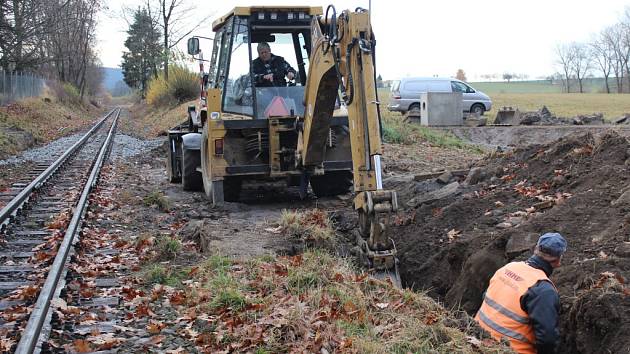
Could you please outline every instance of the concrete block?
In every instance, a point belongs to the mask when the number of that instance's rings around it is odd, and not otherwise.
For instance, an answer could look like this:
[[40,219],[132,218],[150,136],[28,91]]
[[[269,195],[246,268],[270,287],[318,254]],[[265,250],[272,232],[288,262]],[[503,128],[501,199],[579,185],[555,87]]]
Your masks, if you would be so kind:
[[442,92],[428,92],[421,94],[421,99],[420,103],[421,107],[421,125],[428,126],[459,126],[463,125],[463,108],[462,93],[458,92],[454,93]]

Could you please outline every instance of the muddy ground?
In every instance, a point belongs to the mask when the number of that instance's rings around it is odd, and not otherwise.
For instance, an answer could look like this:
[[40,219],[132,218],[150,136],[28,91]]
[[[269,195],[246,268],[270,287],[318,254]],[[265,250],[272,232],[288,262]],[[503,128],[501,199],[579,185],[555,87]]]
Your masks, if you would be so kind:
[[[401,191],[402,199],[408,201],[406,209],[392,229],[400,254],[402,279],[407,286],[428,291],[433,296],[444,300],[447,306],[461,308],[472,314],[478,309],[486,286],[494,271],[509,261],[527,259],[540,233],[555,231],[562,233],[568,240],[569,248],[562,265],[551,277],[560,291],[562,306],[561,319],[562,353],[613,353],[630,352],[630,290],[625,284],[630,276],[630,188],[628,181],[630,146],[627,139],[611,131],[595,135],[589,133],[569,135],[553,143],[531,146],[478,161],[465,180],[452,177],[442,182],[449,183],[447,188],[434,181],[414,182]],[[426,190],[448,189],[449,195],[422,202]]]

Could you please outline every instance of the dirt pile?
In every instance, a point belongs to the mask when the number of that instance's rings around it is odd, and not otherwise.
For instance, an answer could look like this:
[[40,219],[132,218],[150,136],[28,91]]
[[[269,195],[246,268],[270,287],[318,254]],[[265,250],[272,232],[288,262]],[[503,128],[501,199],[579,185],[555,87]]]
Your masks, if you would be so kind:
[[[401,201],[409,208],[395,220],[392,230],[401,258],[401,274],[407,286],[428,290],[431,295],[443,299],[448,306],[461,308],[472,314],[480,307],[482,294],[495,270],[509,261],[527,259],[539,235],[544,232],[555,231],[562,233],[570,244],[562,266],[552,277],[559,290],[563,304],[561,316],[562,353],[622,352],[629,349],[630,338],[625,335],[630,329],[630,287],[625,284],[630,277],[630,185],[628,180],[630,145],[625,138],[611,131],[598,137],[588,134],[568,136],[548,145],[534,145],[482,160],[470,171],[466,180],[454,176],[446,180],[411,183],[401,191]],[[428,192],[436,195],[435,189],[447,187],[450,193],[441,193],[441,198],[422,198]]]
[[[602,113],[595,113],[587,115],[579,115],[570,118],[564,117],[558,117],[554,114],[544,105],[542,108],[536,111],[525,111],[521,112],[518,108],[506,107],[500,109],[494,121],[495,124],[516,125],[596,125],[601,125],[606,124]],[[622,124],[616,122],[616,124]]]

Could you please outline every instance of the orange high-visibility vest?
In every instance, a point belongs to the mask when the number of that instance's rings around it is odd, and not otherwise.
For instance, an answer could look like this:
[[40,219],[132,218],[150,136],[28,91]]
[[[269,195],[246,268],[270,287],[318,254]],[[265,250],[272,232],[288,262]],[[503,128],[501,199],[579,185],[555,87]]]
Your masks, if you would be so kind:
[[534,330],[528,315],[521,307],[520,300],[527,290],[541,280],[548,281],[553,284],[543,271],[532,267],[523,262],[512,262],[497,270],[491,279],[481,307],[475,316],[475,320],[497,340],[504,338],[508,340],[512,349],[518,353],[536,353],[536,340]]

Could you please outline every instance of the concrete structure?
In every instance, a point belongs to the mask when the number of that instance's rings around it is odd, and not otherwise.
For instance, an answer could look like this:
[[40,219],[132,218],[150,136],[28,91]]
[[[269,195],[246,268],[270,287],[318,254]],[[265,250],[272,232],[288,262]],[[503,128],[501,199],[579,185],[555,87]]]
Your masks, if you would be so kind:
[[420,116],[421,125],[428,126],[459,126],[463,125],[463,113],[462,92],[428,92],[421,94],[420,105],[421,105]]

